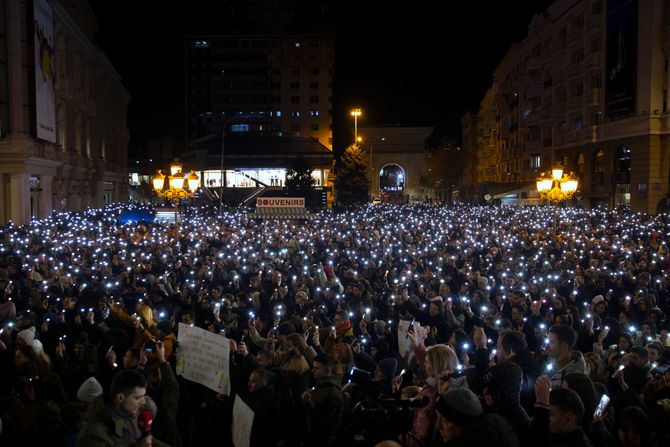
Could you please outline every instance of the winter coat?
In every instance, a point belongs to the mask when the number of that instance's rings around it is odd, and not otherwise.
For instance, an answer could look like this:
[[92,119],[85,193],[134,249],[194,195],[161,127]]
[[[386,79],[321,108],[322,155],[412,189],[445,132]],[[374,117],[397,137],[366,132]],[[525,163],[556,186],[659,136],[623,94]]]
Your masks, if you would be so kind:
[[325,379],[319,381],[311,392],[311,405],[306,405],[306,414],[309,440],[311,445],[327,446],[334,445],[340,426],[343,410],[344,399],[342,389],[340,376],[334,375]]
[[533,439],[533,445],[542,445],[546,447],[594,447],[581,427],[579,427],[568,433],[562,433],[550,434],[550,412],[548,408],[536,408],[531,430]]
[[551,377],[552,387],[560,387],[563,378],[566,374],[571,373],[576,373],[587,374],[587,369],[586,364],[584,359],[581,355],[578,359],[572,360],[566,364],[562,367],[556,369],[555,373]]
[[250,439],[250,447],[268,447],[276,446],[281,438],[283,430],[281,426],[280,409],[280,402],[276,397],[272,389],[267,387],[248,394],[244,400],[247,404],[254,412],[254,416]]
[[485,414],[480,422],[477,422],[461,427],[461,434],[457,437],[445,443],[445,447],[468,447],[475,446],[498,447],[519,447],[519,442],[517,436],[509,424],[500,416],[493,414]]
[[[136,415],[129,415],[118,413],[105,403],[102,395],[92,402],[88,414],[88,421],[81,430],[77,438],[76,447],[127,447],[136,445],[142,435],[139,428]],[[168,445],[154,438],[153,441],[153,446],[158,447],[168,447]]]
[[[411,447],[420,446],[420,442],[430,445],[435,437],[437,416],[435,405],[438,394],[438,390],[434,387],[429,385],[425,385],[419,394],[415,399],[420,402],[425,396],[429,399],[428,404],[422,408],[413,409],[413,419],[411,432],[414,436],[408,438],[407,445]],[[417,441],[414,437],[418,439]]]
[[156,402],[158,410],[153,423],[153,430],[156,436],[165,442],[171,445],[176,445],[178,437],[176,420],[178,408],[180,388],[174,372],[168,363],[161,363],[158,370],[158,374],[160,378],[156,394]]

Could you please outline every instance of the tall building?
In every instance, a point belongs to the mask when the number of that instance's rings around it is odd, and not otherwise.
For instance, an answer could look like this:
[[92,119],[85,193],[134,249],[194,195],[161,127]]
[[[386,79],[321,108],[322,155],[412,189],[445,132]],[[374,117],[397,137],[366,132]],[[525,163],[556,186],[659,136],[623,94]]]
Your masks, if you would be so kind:
[[186,91],[188,117],[187,130],[189,144],[211,134],[220,133],[225,129],[225,133],[256,134],[312,138],[332,150],[332,81],[334,57],[334,46],[332,36],[325,34],[297,34],[253,35],[245,34],[225,36],[195,36],[187,38]]
[[0,142],[0,225],[12,221],[17,224],[27,223],[33,217],[48,217],[53,211],[80,210],[127,198],[127,147],[128,135],[126,116],[129,95],[121,83],[119,76],[103,53],[92,43],[98,22],[85,0],[46,1],[0,0]]
[[477,116],[467,115],[462,119],[464,147],[477,166],[469,182],[474,189],[491,182],[526,186],[532,192],[532,184],[540,172],[549,170],[552,164],[560,163],[579,177],[580,184],[575,201],[583,206],[630,204],[634,211],[654,212],[659,201],[668,193],[670,170],[669,144],[670,118],[668,107],[668,61],[670,54],[670,2],[663,0],[557,0],[544,13],[532,18],[527,38],[511,47],[493,74],[493,83],[481,102]]

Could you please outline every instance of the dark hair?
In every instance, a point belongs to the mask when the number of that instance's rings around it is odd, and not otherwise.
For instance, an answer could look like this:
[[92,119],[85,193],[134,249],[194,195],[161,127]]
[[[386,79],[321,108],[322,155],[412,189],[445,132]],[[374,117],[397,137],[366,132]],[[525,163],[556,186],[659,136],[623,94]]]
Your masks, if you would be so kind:
[[580,373],[568,373],[563,376],[562,380],[566,382],[569,388],[577,393],[582,400],[584,411],[583,419],[581,421],[584,428],[587,430],[592,420],[592,416],[596,408],[597,402],[597,394],[592,381],[586,374]]
[[506,350],[510,350],[515,353],[518,354],[526,350],[527,350],[528,346],[526,341],[525,336],[517,331],[511,330],[505,330],[500,333],[500,340],[501,344]]
[[286,337],[286,341],[287,341],[291,342],[296,349],[302,354],[304,353],[307,348],[306,344],[305,344],[304,340],[300,334],[293,332],[295,333],[288,334]]
[[549,332],[554,334],[557,338],[560,344],[564,343],[568,344],[569,349],[572,349],[576,341],[576,334],[574,330],[570,327],[566,326],[552,326]]
[[550,393],[550,404],[564,411],[575,415],[575,421],[576,425],[580,425],[585,411],[583,402],[577,392],[571,389],[558,388],[556,389],[552,389]]
[[266,387],[274,384],[276,380],[276,374],[268,369],[262,368],[257,368],[251,373],[257,375],[261,380]]
[[144,375],[134,370],[122,370],[116,374],[112,380],[111,387],[111,395],[114,396],[122,392],[126,396],[133,392],[135,388],[147,388],[147,381]]
[[260,355],[266,358],[272,363],[274,363],[275,357],[273,353],[269,350],[263,349],[258,352],[257,355]]
[[647,349],[644,347],[639,346],[635,346],[630,349],[630,353],[633,353],[639,356],[642,361],[646,362],[648,361],[648,357],[649,355]]
[[652,428],[648,417],[641,408],[635,406],[631,406],[624,409],[620,416],[618,426],[620,430],[626,430],[627,427],[632,425],[641,437],[642,441],[641,445],[646,445],[650,442],[651,432]]

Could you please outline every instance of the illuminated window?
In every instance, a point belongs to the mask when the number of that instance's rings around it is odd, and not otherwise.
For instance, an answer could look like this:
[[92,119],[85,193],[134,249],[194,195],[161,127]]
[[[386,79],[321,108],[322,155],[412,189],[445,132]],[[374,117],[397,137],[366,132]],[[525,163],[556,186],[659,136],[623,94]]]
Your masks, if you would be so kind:
[[533,168],[540,168],[541,164],[541,155],[539,154],[531,154],[530,163],[530,167]]
[[231,133],[232,132],[248,132],[249,130],[249,124],[234,124],[230,126]]

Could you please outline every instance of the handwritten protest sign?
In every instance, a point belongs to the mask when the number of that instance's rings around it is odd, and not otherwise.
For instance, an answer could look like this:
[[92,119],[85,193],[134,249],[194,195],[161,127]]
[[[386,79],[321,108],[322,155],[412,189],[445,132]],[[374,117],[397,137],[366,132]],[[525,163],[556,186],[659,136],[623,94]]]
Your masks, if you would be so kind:
[[251,431],[253,425],[254,413],[248,405],[237,395],[235,399],[233,411],[232,425],[233,445],[236,447],[250,447],[250,442]]
[[177,353],[176,372],[186,379],[199,383],[221,394],[230,395],[230,384],[229,361],[230,352],[229,339],[197,327],[180,323],[178,337],[179,347]]

